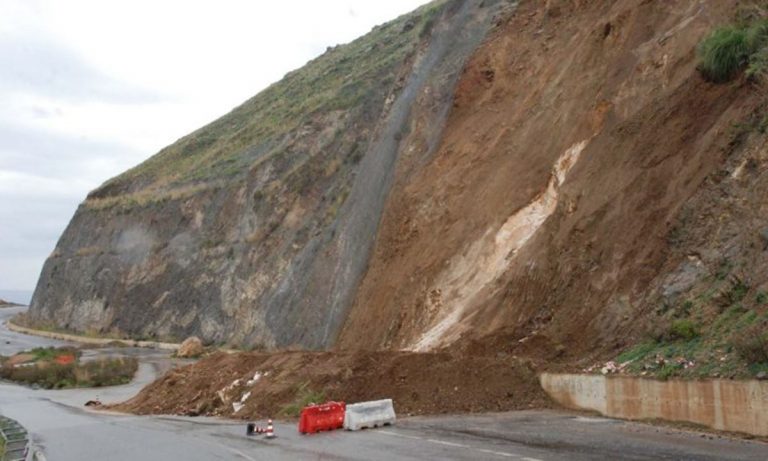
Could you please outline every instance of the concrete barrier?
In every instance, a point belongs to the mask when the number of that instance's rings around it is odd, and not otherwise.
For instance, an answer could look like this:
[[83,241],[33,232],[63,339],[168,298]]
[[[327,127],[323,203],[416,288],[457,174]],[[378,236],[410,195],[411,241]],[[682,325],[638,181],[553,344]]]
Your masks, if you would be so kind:
[[394,424],[396,419],[393,403],[391,399],[366,402],[347,405],[344,420],[344,428],[353,431],[367,428],[371,428]]
[[556,401],[569,408],[597,411],[606,416],[633,420],[658,419],[696,423],[719,430],[744,433],[759,436],[768,436],[768,382],[754,380],[742,381],[720,380],[690,381],[676,380],[662,381],[632,377],[545,373],[540,376],[541,387]]

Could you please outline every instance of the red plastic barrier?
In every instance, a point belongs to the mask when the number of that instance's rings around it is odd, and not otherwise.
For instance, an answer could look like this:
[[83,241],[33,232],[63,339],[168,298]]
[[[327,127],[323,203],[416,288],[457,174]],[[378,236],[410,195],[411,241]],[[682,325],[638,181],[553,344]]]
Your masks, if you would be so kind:
[[322,431],[328,431],[343,428],[346,405],[344,402],[329,402],[321,405],[311,405],[304,408],[301,412],[299,422],[299,432],[303,434],[314,433]]
[[74,363],[76,359],[74,355],[70,354],[66,354],[64,355],[60,355],[54,358],[54,360],[57,364],[62,365],[68,365]]

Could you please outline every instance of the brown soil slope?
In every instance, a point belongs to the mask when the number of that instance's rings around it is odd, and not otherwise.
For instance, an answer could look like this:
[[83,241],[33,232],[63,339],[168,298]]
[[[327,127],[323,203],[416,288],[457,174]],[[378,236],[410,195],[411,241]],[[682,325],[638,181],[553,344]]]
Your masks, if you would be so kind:
[[707,0],[580,2],[579,1],[524,2],[472,58],[462,78],[440,148],[426,165],[402,163],[382,221],[371,264],[339,340],[339,348],[399,348],[427,350],[496,331],[492,345],[525,345],[526,337],[537,338],[528,352],[550,351],[568,357],[605,353],[623,346],[628,333],[635,332],[644,292],[661,270],[669,251],[666,236],[679,209],[732,152],[730,125],[746,117],[755,103],[743,81],[721,86],[704,82],[696,70],[696,44],[718,24],[726,22],[738,2]]

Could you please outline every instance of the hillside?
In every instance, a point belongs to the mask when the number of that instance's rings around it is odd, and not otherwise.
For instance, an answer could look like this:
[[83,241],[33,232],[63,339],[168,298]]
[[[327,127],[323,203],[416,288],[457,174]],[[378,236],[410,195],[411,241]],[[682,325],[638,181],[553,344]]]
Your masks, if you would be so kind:
[[473,2],[440,0],[380,27],[350,44],[334,47],[218,120],[169,146],[142,164],[93,191],[79,209],[45,265],[31,305],[30,320],[35,325],[75,331],[174,340],[195,334],[207,342],[253,348],[305,347],[320,348],[332,346],[366,264],[399,151],[427,155],[438,140],[445,115],[451,106],[453,86],[467,57],[485,35],[503,2]]
[[[227,384],[265,370],[286,370],[281,381],[257,385],[275,400],[268,409],[255,400],[240,417],[276,410],[306,381],[335,398],[370,397],[366,390],[388,385],[415,412],[504,409],[546,404],[535,390],[535,372],[544,369],[596,370],[594,366],[616,358],[628,372],[664,377],[751,377],[768,370],[768,226],[765,81],[745,71],[747,55],[728,78],[714,79],[701,72],[701,42],[729,22],[762,24],[762,58],[768,70],[768,14],[753,3],[734,0],[484,2],[457,0],[433,3],[327,53],[230,113],[89,194],[47,263],[29,311],[33,324],[169,339],[195,334],[209,342],[282,352],[241,354],[229,357],[225,376],[210,381],[222,358],[217,355],[163,378],[125,407],[134,411],[233,414],[229,402],[215,396]],[[490,399],[469,408],[449,408],[427,395],[462,395],[475,387]],[[471,362],[484,365],[449,383],[446,372],[466,369]],[[500,367],[517,370],[502,383],[493,381]],[[326,349],[320,353],[285,349]],[[398,366],[413,372],[402,378]]]

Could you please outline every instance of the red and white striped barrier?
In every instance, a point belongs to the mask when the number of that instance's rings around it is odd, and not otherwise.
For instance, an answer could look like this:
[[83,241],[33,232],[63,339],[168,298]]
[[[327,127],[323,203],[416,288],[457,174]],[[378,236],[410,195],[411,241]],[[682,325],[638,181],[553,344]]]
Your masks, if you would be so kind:
[[274,434],[273,423],[271,419],[269,419],[268,422],[266,430],[266,438],[274,438],[275,436]]

